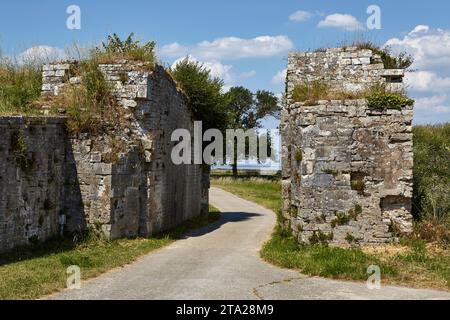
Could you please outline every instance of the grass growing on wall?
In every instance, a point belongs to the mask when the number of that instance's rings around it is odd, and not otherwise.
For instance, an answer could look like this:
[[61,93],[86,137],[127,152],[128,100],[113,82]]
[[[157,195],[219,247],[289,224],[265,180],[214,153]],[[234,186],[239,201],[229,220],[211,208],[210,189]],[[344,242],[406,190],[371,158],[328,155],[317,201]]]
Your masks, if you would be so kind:
[[[385,283],[450,290],[450,253],[447,246],[435,243],[429,244],[420,239],[404,239],[401,245],[388,245],[377,248],[358,249],[345,249],[329,247],[325,245],[315,245],[307,246],[299,245],[296,239],[277,227],[272,238],[261,250],[261,256],[267,261],[279,266],[298,270],[304,274],[344,280],[367,280],[367,268],[372,264],[380,266],[382,273],[382,281]],[[281,209],[281,182],[260,178],[247,178],[237,179],[212,179],[212,185],[223,189],[243,198],[257,203],[279,213]]]
[[357,92],[350,92],[342,90],[333,90],[325,83],[321,81],[313,81],[311,82],[304,82],[296,85],[292,92],[292,98],[294,102],[301,102],[308,106],[312,106],[317,105],[320,100],[343,100],[366,99],[369,108],[380,110],[393,109],[400,110],[408,106],[412,106],[415,101],[407,97],[404,93],[390,92],[386,89],[386,84],[378,84],[364,90]]
[[80,133],[87,132],[95,134],[104,132],[110,129],[119,128],[124,122],[124,116],[125,110],[119,106],[116,99],[112,94],[113,87],[108,83],[95,60],[86,60],[79,63],[76,70],[71,71],[81,78],[81,85],[65,86],[58,96],[42,97],[39,103],[51,106],[51,114],[57,114],[63,112],[69,118],[67,124],[70,133]]
[[76,265],[80,267],[82,280],[94,277],[114,268],[126,265],[134,261],[139,257],[159,248],[169,245],[190,231],[207,225],[219,219],[221,213],[211,206],[209,216],[203,216],[187,221],[179,227],[171,231],[149,239],[123,239],[111,241],[106,241],[98,238],[91,233],[76,240],[72,238],[60,239],[44,244],[40,244],[33,247],[21,248],[9,253],[0,255],[0,299],[35,299],[52,293],[66,287],[66,271],[69,266]]
[[142,43],[134,39],[134,34],[130,34],[126,39],[122,40],[116,33],[109,36],[102,45],[90,50],[88,55],[79,63],[77,68],[70,70],[68,77],[79,76],[82,84],[65,86],[57,97],[41,98],[42,78],[42,66],[50,61],[41,60],[23,61],[16,62],[10,59],[0,59],[0,115],[38,115],[42,114],[39,106],[46,105],[51,107],[50,114],[59,115],[63,114],[69,116],[68,128],[71,133],[87,132],[96,133],[109,128],[117,128],[122,120],[123,108],[118,108],[116,99],[112,95],[113,88],[108,84],[98,66],[100,64],[110,63],[120,60],[128,60],[142,62],[142,70],[147,71],[153,71],[156,61],[155,42]]
[[115,33],[107,37],[107,41],[102,43],[102,45],[93,49],[90,54],[90,59],[101,64],[107,64],[121,59],[144,62],[149,69],[152,70],[156,62],[156,58],[155,51],[156,43],[152,41],[143,44],[139,41],[134,39],[134,33],[131,33],[127,38],[123,40]]

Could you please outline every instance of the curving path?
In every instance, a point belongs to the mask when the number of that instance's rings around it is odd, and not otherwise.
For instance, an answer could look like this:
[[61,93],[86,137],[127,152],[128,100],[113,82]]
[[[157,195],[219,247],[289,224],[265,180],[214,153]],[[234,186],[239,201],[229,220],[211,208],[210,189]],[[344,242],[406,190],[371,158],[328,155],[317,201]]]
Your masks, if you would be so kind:
[[226,300],[247,299],[450,299],[450,293],[430,290],[419,290],[395,287],[384,287],[380,290],[371,291],[366,288],[365,284],[335,281],[304,276],[294,271],[281,269],[270,265],[260,260],[258,252],[264,242],[268,240],[275,224],[275,214],[269,210],[216,188],[211,188],[211,203],[223,212],[221,219],[214,224],[191,233],[182,239],[165,248],[149,254],[133,264],[105,274],[95,279],[82,283],[82,290],[64,291],[48,298],[53,299],[222,299]]

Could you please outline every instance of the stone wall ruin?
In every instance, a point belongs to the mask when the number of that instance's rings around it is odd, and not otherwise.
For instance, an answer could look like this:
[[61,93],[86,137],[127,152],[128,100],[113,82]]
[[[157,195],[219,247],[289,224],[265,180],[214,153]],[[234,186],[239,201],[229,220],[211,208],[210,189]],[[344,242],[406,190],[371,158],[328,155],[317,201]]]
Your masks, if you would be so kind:
[[377,110],[370,109],[366,100],[320,101],[311,106],[292,101],[292,92],[295,86],[305,81],[319,80],[328,84],[332,89],[358,91],[378,83],[385,83],[391,91],[402,91],[404,70],[386,70],[379,56],[373,54],[371,50],[360,50],[356,48],[330,49],[324,52],[290,53],[288,64],[287,85],[288,104],[282,111],[282,119],[283,215],[286,224],[303,244],[323,242],[341,246],[385,243],[395,241],[398,235],[412,232],[412,217],[411,212],[413,156],[412,141],[412,128],[413,108]]
[[[142,68],[142,63],[123,60],[98,66],[105,78],[113,88],[113,94],[119,105],[127,111],[128,126],[124,129],[112,128],[109,132],[100,134],[68,134],[66,128],[66,118],[50,116],[36,117],[0,117],[1,138],[0,159],[0,251],[6,251],[36,241],[43,241],[58,235],[62,216],[65,232],[82,231],[90,227],[95,229],[110,239],[141,236],[147,237],[172,228],[189,219],[208,212],[209,169],[200,165],[174,165],[171,160],[171,150],[175,143],[171,141],[171,134],[176,129],[186,129],[193,133],[193,117],[186,105],[184,97],[173,80],[162,67],[157,66],[151,71]],[[58,96],[65,87],[78,85],[82,79],[70,73],[76,62],[48,64],[43,69],[43,96]],[[18,138],[24,150],[17,151]],[[44,114],[50,107],[43,106]]]

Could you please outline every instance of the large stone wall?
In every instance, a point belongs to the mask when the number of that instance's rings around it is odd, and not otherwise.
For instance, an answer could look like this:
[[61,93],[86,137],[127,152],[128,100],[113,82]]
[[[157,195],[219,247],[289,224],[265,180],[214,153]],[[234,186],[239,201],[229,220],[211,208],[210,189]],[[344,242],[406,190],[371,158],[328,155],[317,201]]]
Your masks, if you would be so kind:
[[[162,67],[156,66],[152,72],[142,63],[123,60],[110,64],[100,64],[99,68],[114,89],[113,94],[122,108],[126,109],[128,122],[125,129],[117,129],[98,136],[92,136],[84,134],[72,138],[71,142],[74,158],[67,160],[75,163],[77,180],[67,184],[75,187],[69,192],[71,201],[68,207],[69,230],[76,230],[84,228],[85,224],[92,226],[101,226],[103,233],[112,238],[135,236],[148,236],[171,228],[190,218],[208,210],[209,173],[199,165],[174,165],[170,157],[172,148],[171,135],[174,130],[181,129],[193,130],[193,118],[185,103],[184,97],[173,80]],[[70,72],[75,62],[50,65],[44,68],[43,95],[57,95],[66,86],[77,85],[80,81],[79,76],[71,77]],[[117,153],[117,144],[121,144],[117,161],[111,161],[111,153]],[[85,212],[80,217],[79,212]]]
[[[150,236],[178,225],[186,220],[208,212],[209,170],[199,165],[174,165],[170,158],[172,149],[171,134],[176,129],[186,129],[193,132],[193,119],[176,84],[163,68],[158,66],[151,72],[142,63],[119,61],[113,64],[99,65],[100,69],[113,88],[113,94],[125,112],[126,126],[98,134],[86,133],[67,135],[65,117],[0,117],[1,138],[0,159],[0,252],[37,240],[42,241],[58,234],[60,218],[66,221],[64,231],[79,231],[92,227],[110,238]],[[60,95],[65,86],[77,86],[82,80],[72,73],[77,62],[44,65],[42,95],[51,96]],[[24,156],[16,151],[25,144]],[[49,107],[43,106],[43,112],[48,113]]]
[[[354,58],[347,62],[349,51],[332,49],[326,52],[314,53],[296,53],[290,55],[288,73],[288,106],[283,109],[281,126],[283,165],[283,213],[286,224],[302,243],[325,242],[337,245],[372,244],[393,242],[400,233],[410,233],[412,229],[411,207],[413,154],[412,145],[412,126],[413,108],[408,106],[402,110],[374,110],[369,108],[366,100],[319,101],[314,107],[292,101],[291,93],[294,87],[305,79],[329,81],[334,88],[351,88],[386,81],[385,74],[402,72],[385,70],[370,58],[372,53],[350,49]],[[396,79],[394,90],[400,90],[403,84]],[[379,70],[375,74],[370,70]]]
[[0,252],[38,240],[45,240],[59,233],[59,217],[62,213],[63,209],[64,172],[64,161],[66,150],[66,144],[64,127],[65,119],[54,117],[41,117],[37,118],[23,117],[0,117]]

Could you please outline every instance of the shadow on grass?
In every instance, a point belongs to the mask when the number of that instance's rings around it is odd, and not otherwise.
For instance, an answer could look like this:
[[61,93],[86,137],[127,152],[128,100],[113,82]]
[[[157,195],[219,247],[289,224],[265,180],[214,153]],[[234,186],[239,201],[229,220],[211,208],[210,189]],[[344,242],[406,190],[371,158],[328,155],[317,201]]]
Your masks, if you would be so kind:
[[[65,236],[52,239],[46,242],[20,247],[8,252],[0,254],[0,266],[36,258],[40,258],[57,254],[71,251],[84,246],[94,246],[102,244],[112,243],[116,240],[107,241],[89,231],[82,233],[76,233]],[[169,231],[154,235],[153,239],[161,239],[174,240],[185,239],[191,237],[199,237],[209,233],[213,232],[228,223],[235,223],[248,220],[258,216],[259,214],[240,212],[221,213],[213,209],[208,215],[201,216],[188,220],[181,225]]]

